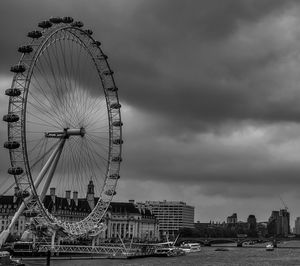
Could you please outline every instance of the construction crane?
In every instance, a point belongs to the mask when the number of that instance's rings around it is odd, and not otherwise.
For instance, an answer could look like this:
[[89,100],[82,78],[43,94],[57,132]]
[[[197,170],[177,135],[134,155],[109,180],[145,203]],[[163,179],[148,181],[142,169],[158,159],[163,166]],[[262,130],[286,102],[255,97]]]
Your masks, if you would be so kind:
[[286,204],[283,200],[281,196],[279,194],[279,197],[283,205],[285,210],[288,211],[288,208]]

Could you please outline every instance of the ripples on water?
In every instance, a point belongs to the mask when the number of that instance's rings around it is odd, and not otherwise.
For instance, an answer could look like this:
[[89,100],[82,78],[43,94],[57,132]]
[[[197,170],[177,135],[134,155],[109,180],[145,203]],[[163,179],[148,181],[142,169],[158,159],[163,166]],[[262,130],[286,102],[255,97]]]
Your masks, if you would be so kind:
[[[229,247],[227,251],[215,251],[216,247],[203,247],[200,253],[187,254],[188,256],[164,258],[141,258],[129,260],[110,260],[106,259],[94,260],[87,260],[51,261],[51,266],[130,266],[156,266],[165,265],[172,266],[170,265],[194,266],[198,265],[205,266],[211,266],[215,265],[226,266],[252,266],[250,265],[259,266],[300,266],[300,249],[295,249],[283,248],[275,249],[272,253],[271,251],[267,252],[264,248],[241,248]],[[27,266],[46,265],[40,262],[36,262],[34,263],[26,263]]]

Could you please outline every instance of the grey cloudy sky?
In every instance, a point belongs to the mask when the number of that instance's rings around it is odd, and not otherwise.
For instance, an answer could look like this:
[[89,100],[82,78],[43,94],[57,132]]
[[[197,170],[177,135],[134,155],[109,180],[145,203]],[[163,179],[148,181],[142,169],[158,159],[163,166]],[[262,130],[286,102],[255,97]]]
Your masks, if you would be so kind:
[[[251,212],[261,221],[267,219],[272,211],[283,207],[279,195],[285,200],[293,216],[300,216],[299,200],[300,170],[300,88],[300,20],[299,16],[300,6],[299,1],[277,0],[229,0],[225,1],[209,0],[190,1],[164,0],[130,0],[88,1],[70,0],[36,1],[2,0],[0,4],[0,22],[2,26],[0,38],[0,85],[2,92],[0,99],[0,110],[4,114],[7,108],[7,98],[3,96],[6,88],[10,86],[12,76],[9,70],[10,66],[18,61],[17,47],[25,42],[27,32],[36,28],[38,22],[51,16],[71,16],[82,21],[94,31],[94,36],[102,42],[104,51],[108,54],[120,92],[124,125],[124,151],[120,182],[118,188],[117,200],[182,200],[196,207],[196,220],[204,221],[215,220],[221,221],[234,212],[238,213],[238,218],[244,221]],[[7,178],[8,154],[1,147],[0,177]],[[2,122],[0,139],[2,143],[6,137],[6,125]]]

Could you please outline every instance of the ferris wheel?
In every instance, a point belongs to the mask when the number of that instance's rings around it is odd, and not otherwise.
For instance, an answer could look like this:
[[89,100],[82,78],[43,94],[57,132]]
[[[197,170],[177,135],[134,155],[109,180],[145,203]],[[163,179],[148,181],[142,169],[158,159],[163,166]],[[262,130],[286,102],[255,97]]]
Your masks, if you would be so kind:
[[[115,193],[120,170],[122,143],[122,125],[118,89],[114,81],[113,72],[108,63],[108,58],[104,53],[101,47],[101,43],[92,37],[93,33],[90,29],[84,29],[81,21],[75,21],[70,17],[53,17],[38,24],[39,29],[28,33],[29,40],[26,45],[20,46],[18,50],[21,54],[20,62],[10,68],[14,75],[11,87],[4,92],[9,98],[8,113],[2,119],[8,123],[8,139],[3,146],[9,150],[11,165],[7,172],[14,177],[17,190],[14,194],[24,201],[15,215],[10,226],[16,221],[21,213],[25,210],[29,216],[35,217],[47,225],[62,228],[67,235],[74,236],[79,236],[102,229],[101,221]],[[63,195],[65,190],[72,191],[80,198],[86,197],[86,190],[87,184],[93,181],[96,203],[90,209],[89,214],[78,221],[68,221],[50,212],[44,202],[45,197],[51,187],[55,187],[57,195]]]

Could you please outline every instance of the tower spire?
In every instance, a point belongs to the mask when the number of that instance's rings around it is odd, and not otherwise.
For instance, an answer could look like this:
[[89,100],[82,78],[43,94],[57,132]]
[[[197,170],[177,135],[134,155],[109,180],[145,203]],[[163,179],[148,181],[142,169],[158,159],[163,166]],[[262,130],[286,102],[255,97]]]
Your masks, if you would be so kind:
[[95,205],[94,198],[94,186],[93,182],[92,177],[91,178],[88,185],[87,190],[87,195],[86,197],[88,202],[91,209],[93,209]]

